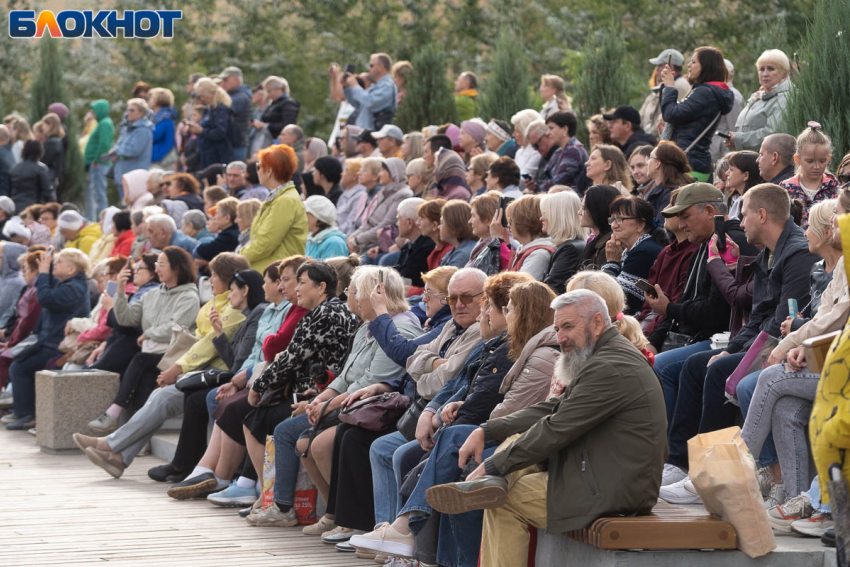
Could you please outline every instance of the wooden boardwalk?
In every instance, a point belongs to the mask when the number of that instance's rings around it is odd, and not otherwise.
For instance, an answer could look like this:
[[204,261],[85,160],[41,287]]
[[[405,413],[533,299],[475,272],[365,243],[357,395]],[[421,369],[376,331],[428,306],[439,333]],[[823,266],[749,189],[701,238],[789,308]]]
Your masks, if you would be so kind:
[[303,536],[298,528],[253,528],[237,516],[235,509],[215,507],[202,500],[178,501],[165,496],[166,485],[149,480],[145,471],[163,461],[151,456],[137,458],[121,479],[116,480],[89,462],[81,453],[57,456],[41,453],[34,437],[25,432],[10,432],[0,427],[0,567],[76,565],[205,567],[216,566],[282,567],[333,566],[347,567],[375,565],[374,561],[357,559],[353,553],[340,553],[316,537]]

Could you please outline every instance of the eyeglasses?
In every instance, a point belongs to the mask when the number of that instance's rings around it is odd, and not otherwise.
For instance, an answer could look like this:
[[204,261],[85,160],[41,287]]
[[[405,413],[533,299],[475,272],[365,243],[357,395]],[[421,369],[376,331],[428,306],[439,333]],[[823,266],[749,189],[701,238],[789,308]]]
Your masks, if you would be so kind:
[[155,261],[155,266],[159,268],[168,268],[170,267],[169,264],[157,261],[156,263]]
[[424,299],[427,300],[435,298],[442,298],[446,297],[447,293],[433,293],[426,290],[424,293]]
[[609,225],[620,224],[622,224],[623,221],[628,220],[637,220],[637,218],[635,217],[612,217],[614,216],[607,218]]
[[452,307],[456,305],[459,300],[463,305],[468,305],[472,304],[476,297],[483,295],[483,291],[473,295],[466,294],[462,294],[459,296],[454,296],[450,295],[442,300],[441,303],[445,305],[447,304]]

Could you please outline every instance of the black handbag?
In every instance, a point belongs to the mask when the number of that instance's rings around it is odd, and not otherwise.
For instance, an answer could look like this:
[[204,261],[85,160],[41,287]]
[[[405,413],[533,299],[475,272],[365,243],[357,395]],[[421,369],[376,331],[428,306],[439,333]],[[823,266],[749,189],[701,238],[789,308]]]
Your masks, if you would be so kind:
[[396,424],[397,430],[404,436],[407,441],[414,441],[418,420],[430,400],[417,396]]
[[231,381],[234,375],[232,372],[212,368],[204,371],[190,373],[185,377],[175,383],[177,390],[184,393],[191,393],[202,390],[218,387]]
[[661,352],[665,352],[690,345],[693,341],[693,337],[689,335],[671,331],[668,332],[663,344]]
[[315,438],[319,433],[331,427],[335,427],[340,423],[339,414],[340,410],[336,409],[326,414],[329,405],[334,398],[329,398],[323,405],[320,411],[320,415],[315,426],[313,426],[303,434],[301,438],[308,437],[308,443],[304,451],[299,454],[300,458],[306,458]]

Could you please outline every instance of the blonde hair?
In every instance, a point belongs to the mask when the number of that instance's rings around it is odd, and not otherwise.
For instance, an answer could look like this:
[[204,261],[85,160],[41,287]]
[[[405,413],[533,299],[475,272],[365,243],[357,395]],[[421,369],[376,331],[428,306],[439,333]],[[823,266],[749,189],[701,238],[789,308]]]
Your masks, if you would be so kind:
[[367,158],[363,158],[361,162],[361,170],[364,169],[370,172],[374,175],[379,175],[381,171],[384,162],[383,158],[373,157],[369,157]]
[[612,162],[611,168],[607,173],[607,178],[603,184],[613,185],[615,181],[620,181],[627,191],[631,191],[633,186],[632,184],[629,166],[622,152],[618,147],[608,144],[596,144],[591,152],[595,151],[599,151],[603,160]]
[[648,342],[644,335],[638,322],[634,317],[622,314],[625,307],[625,297],[621,286],[613,277],[603,271],[581,271],[576,274],[567,282],[566,291],[570,292],[576,289],[587,289],[595,292],[601,296],[605,302],[612,322],[623,337],[632,343],[639,350],[644,348]]
[[237,215],[242,217],[247,220],[252,224],[255,217],[263,203],[258,199],[252,198],[244,201],[240,201],[237,207]]
[[379,272],[383,274],[384,291],[387,303],[387,310],[391,316],[402,312],[409,311],[410,307],[405,297],[404,283],[399,273],[392,268],[372,266],[361,266],[355,269],[351,281],[356,290],[355,298],[361,301],[368,301],[373,290],[378,284],[380,280]]
[[206,78],[202,78],[197,81],[194,86],[194,91],[200,95],[201,93],[206,92],[214,93],[212,100],[209,104],[209,107],[214,108],[222,104],[228,107],[231,107],[231,99],[225,90],[216,84],[212,79]]
[[422,157],[424,153],[423,142],[424,144],[424,135],[420,132],[412,132],[403,135],[403,142],[408,144],[408,153],[407,162],[408,164],[414,160]]
[[33,133],[27,120],[23,116],[12,115],[12,119],[10,120],[9,124],[15,133],[15,139],[25,142],[33,139]]
[[559,99],[570,102],[566,94],[564,80],[558,76],[550,74],[545,74],[541,76],[541,84],[545,85],[555,90],[555,96]]
[[[813,128],[809,126],[800,133],[796,140],[796,151],[795,156],[800,157],[806,145],[823,145],[827,147],[831,157],[833,150],[833,145],[831,139],[822,131],[820,127]],[[795,171],[800,172],[800,166],[798,164]]]
[[229,217],[231,222],[235,222],[236,217],[238,213],[238,209],[240,202],[234,197],[226,197],[223,199],[219,200],[216,204],[217,211]]
[[290,88],[287,80],[281,77],[277,76],[270,76],[263,80],[262,85],[265,90],[282,90],[283,93],[289,95],[290,93]]
[[[611,136],[608,121],[605,120],[602,114],[597,114],[590,117],[585,123],[586,128],[590,131],[592,126],[596,126],[598,134],[601,139],[600,145],[601,144],[611,144]],[[589,149],[590,152],[599,144],[592,145]]]
[[556,246],[567,241],[587,238],[587,230],[580,226],[580,220],[581,200],[575,192],[570,190],[542,196],[541,205],[540,205],[542,216],[546,217],[548,225],[548,235]]
[[482,179],[486,178],[490,166],[499,158],[498,154],[489,151],[475,156],[470,160],[469,167],[475,175],[482,177]]
[[822,245],[827,244],[836,249],[842,249],[842,242],[833,240],[833,232],[832,219],[837,199],[828,199],[815,204],[810,208],[808,217],[809,225],[808,230],[813,232],[818,241]]
[[128,100],[127,107],[134,106],[141,110],[143,113],[147,113],[150,108],[146,100],[141,98],[132,98]]
[[351,168],[353,174],[357,174],[361,170],[363,158],[346,158],[344,163],[343,170]]
[[159,107],[166,107],[173,106],[174,102],[174,96],[171,90],[164,88],[154,88],[149,91],[149,98],[151,102]]
[[406,176],[424,176],[427,167],[423,158],[416,158],[409,161],[406,167]]
[[355,270],[360,266],[360,257],[356,254],[351,254],[348,256],[339,256],[330,258],[324,261],[333,268],[338,278],[338,284],[336,292],[336,296],[341,296],[350,283]]
[[45,137],[57,136],[60,138],[65,138],[65,131],[62,125],[61,120],[57,114],[51,112],[46,114],[42,119],[42,123],[46,126]]
[[65,259],[73,264],[77,270],[78,273],[82,273],[88,276],[91,269],[91,264],[88,256],[78,249],[72,248],[64,248],[56,255],[57,259]]
[[527,128],[532,122],[542,119],[540,113],[532,109],[525,109],[518,112],[511,117],[511,124],[524,136]]
[[426,284],[430,283],[439,290],[440,293],[447,293],[449,282],[452,277],[458,270],[458,268],[453,266],[440,266],[426,273],[421,274],[424,283]]
[[756,69],[762,64],[767,62],[776,64],[784,73],[785,78],[789,76],[791,68],[790,62],[788,56],[782,51],[778,49],[770,49],[763,52],[756,61]]

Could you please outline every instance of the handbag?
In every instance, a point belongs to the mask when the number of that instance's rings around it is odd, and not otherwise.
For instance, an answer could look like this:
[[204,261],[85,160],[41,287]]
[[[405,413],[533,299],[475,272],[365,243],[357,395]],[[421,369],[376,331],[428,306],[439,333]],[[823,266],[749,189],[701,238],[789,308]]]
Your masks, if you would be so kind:
[[157,365],[158,370],[164,371],[171,367],[185,354],[189,351],[192,346],[198,341],[193,334],[189,332],[186,328],[175,324],[172,328],[172,337],[167,350],[160,361]]
[[396,425],[399,432],[404,436],[407,441],[414,441],[418,420],[429,401],[429,400],[418,396],[410,405],[398,421]]
[[[22,340],[12,347],[4,351],[4,357],[15,359],[21,358],[27,356],[39,348],[39,340],[38,335],[32,334]],[[8,356],[6,356],[6,352],[8,352]]]
[[202,390],[218,387],[230,382],[234,375],[232,372],[211,368],[204,371],[199,371],[187,373],[175,383],[176,389],[184,393],[190,393]]
[[399,420],[400,416],[405,412],[410,404],[410,399],[398,392],[388,392],[360,400],[341,410],[339,414],[340,421],[347,424],[363,428],[370,431],[379,432],[386,430]]
[[331,412],[326,414],[328,406],[335,397],[331,397],[322,406],[319,417],[315,426],[312,426],[309,430],[309,434],[308,443],[305,449],[299,456],[303,458],[307,457],[310,448],[316,436],[321,432],[329,428],[337,425],[340,421],[338,416],[339,414],[339,410],[334,410]]
[[672,331],[669,331],[664,341],[661,352],[665,352],[690,345],[692,343],[693,337],[689,335]]

